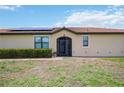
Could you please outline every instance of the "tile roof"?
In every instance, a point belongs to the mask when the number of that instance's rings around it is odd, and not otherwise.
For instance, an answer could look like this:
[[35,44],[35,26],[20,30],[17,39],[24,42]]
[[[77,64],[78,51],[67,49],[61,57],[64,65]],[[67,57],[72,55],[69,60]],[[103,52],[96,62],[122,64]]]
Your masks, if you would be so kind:
[[124,29],[119,29],[105,28],[96,28],[90,27],[88,28],[84,27],[86,28],[76,27],[71,27],[68,29],[78,32],[84,32],[91,33],[95,33],[99,32],[97,33],[103,32],[101,33],[108,32],[112,33],[115,32],[124,32]]
[[31,30],[45,30],[49,31],[53,29],[54,28],[48,27],[25,27],[23,28],[15,28],[12,30],[28,30],[26,31]]
[[62,30],[67,30],[74,33],[78,34],[85,33],[94,33],[95,34],[100,33],[98,34],[103,33],[124,33],[124,29],[117,29],[105,28],[101,28],[87,27],[57,27],[55,28],[28,28],[24,29],[26,28],[16,29],[0,29],[0,34],[52,34],[58,32]]

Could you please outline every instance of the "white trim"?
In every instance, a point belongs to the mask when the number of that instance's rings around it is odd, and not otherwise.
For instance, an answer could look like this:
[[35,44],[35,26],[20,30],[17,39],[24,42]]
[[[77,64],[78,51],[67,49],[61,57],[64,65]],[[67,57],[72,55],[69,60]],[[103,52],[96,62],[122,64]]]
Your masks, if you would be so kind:
[[[82,37],[82,42],[81,40],[82,44],[82,48],[89,48],[89,35],[85,34],[83,34]],[[88,36],[88,46],[83,46],[83,36]]]

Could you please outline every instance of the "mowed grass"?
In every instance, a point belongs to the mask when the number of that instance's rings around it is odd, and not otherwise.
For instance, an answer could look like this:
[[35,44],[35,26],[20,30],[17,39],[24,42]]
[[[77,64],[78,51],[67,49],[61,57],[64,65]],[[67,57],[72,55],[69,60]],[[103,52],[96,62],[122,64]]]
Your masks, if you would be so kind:
[[[15,77],[14,76],[9,78],[8,76],[4,75],[4,78],[1,77],[0,80],[0,86],[3,87],[104,87],[123,87],[124,85],[124,76],[123,74],[124,72],[119,73],[118,70],[120,67],[122,70],[123,71],[123,67],[122,66],[113,64],[113,60],[116,62],[120,63],[122,62],[123,63],[124,58],[121,59],[121,62],[120,61],[116,61],[113,59],[111,59],[108,66],[106,60],[108,60],[110,59],[99,59],[101,60],[105,60],[105,64],[104,62],[102,63],[98,61],[100,60],[91,60],[83,62],[82,60],[77,59],[76,58],[74,63],[71,58],[67,58],[63,60],[59,62],[53,61],[55,62],[51,61],[47,62],[47,61],[39,64],[39,62],[28,61],[22,62],[18,62],[14,61],[10,62],[1,62],[0,65],[1,69],[0,67],[0,75],[7,74],[19,73],[28,68],[28,69],[32,69],[32,72],[27,72],[28,74],[23,76],[23,72],[21,76]],[[115,71],[108,69],[111,68],[111,65],[115,65],[114,66]],[[115,76],[118,76],[119,74],[119,78],[115,79]],[[19,70],[11,70],[14,69],[16,68]],[[36,68],[38,67],[42,68],[40,69]],[[38,74],[41,72],[43,72],[42,74]],[[119,58],[118,60],[120,60]],[[121,78],[121,82],[120,80]],[[78,63],[75,63],[76,62]],[[113,70],[113,67],[112,68]]]

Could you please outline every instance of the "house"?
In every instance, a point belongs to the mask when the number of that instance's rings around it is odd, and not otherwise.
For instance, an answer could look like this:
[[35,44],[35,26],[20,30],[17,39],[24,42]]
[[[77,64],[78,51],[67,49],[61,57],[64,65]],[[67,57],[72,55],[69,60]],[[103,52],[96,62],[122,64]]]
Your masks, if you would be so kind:
[[57,53],[57,56],[76,56],[95,57],[103,57],[108,56],[106,57],[111,57],[115,56],[124,57],[124,29],[119,29],[101,28],[83,27],[58,27],[54,28],[46,29],[40,28],[30,29],[0,29],[0,48],[52,48],[53,53]]

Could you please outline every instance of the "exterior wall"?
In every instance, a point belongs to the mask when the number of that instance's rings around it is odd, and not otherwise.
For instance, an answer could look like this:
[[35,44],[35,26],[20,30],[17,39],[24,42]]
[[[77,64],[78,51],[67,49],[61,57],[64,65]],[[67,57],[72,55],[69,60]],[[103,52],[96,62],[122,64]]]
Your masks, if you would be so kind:
[[114,35],[110,34],[112,35],[104,35],[106,34],[102,35],[98,34],[94,35],[93,34],[89,35],[89,46],[87,47],[83,47],[82,44],[82,35],[78,36],[80,37],[78,38],[76,43],[77,43],[74,49],[78,49],[79,50],[74,50],[74,51],[73,55],[76,56],[124,56],[124,35],[118,34],[119,35],[112,34]]
[[[78,35],[75,34],[71,32],[64,30],[61,31],[56,33],[55,33],[52,35],[51,36],[50,43],[51,47],[53,50],[53,52],[56,52],[57,50],[57,38],[65,36],[70,37],[72,40],[72,56],[76,56],[74,52],[75,50],[76,45],[74,44],[77,44]],[[82,44],[80,43],[78,42],[78,44]]]
[[[62,31],[55,33],[51,35],[49,35],[49,42],[49,47],[52,48],[52,51],[55,52],[57,51],[57,38],[64,36],[70,37],[72,40],[72,56],[124,56],[124,34],[89,34],[89,47],[83,47],[83,33],[82,35],[76,34],[73,33],[65,30],[62,30]],[[34,48],[34,36],[38,36],[36,35],[0,35],[0,48]],[[44,35],[47,36],[48,36],[48,35]]]
[[62,30],[64,31],[61,31],[52,35],[50,40],[51,40],[50,44],[52,49],[54,50],[52,51],[57,51],[56,46],[57,46],[56,42],[57,38],[64,36],[70,37],[72,40],[72,56],[93,56],[91,57],[98,56],[124,56],[124,34],[92,34],[88,35],[89,37],[89,46],[87,47],[83,47],[83,33],[82,35],[78,35],[68,31]]
[[2,42],[2,37],[0,35],[0,48],[2,48],[2,44],[3,40]]
[[34,48],[34,40],[33,35],[0,35],[0,48]]

